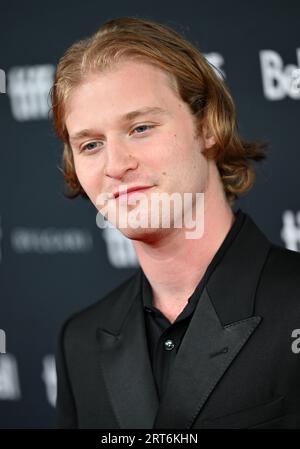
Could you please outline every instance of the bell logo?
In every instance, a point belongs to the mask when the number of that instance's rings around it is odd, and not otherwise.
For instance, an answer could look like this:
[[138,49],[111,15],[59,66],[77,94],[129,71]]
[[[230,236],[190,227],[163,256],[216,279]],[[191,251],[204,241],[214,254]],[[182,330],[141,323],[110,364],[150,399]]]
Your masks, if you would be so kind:
[[262,75],[262,80],[264,95],[269,100],[281,100],[287,97],[295,100],[300,99],[300,48],[296,49],[297,65],[289,64],[285,66],[281,57],[278,53],[272,50],[262,50],[259,52]]

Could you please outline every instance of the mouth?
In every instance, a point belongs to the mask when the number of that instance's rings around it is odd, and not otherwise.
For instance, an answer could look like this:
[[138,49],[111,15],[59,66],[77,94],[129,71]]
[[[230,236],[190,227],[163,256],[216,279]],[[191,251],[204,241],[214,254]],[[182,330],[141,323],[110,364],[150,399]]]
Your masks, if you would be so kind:
[[116,191],[115,196],[116,201],[118,198],[125,196],[123,195],[127,195],[127,197],[132,196],[134,193],[139,192],[143,192],[147,190],[148,190],[154,186],[142,186],[140,187],[134,188],[130,188],[127,190],[123,192],[117,192]]

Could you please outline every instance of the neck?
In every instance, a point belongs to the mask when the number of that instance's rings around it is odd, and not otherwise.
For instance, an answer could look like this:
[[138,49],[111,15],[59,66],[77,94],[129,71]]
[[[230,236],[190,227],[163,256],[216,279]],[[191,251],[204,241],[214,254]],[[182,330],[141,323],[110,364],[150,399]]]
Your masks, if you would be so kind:
[[202,237],[195,239],[187,239],[185,236],[186,228],[173,228],[157,239],[150,242],[137,241],[133,240],[133,244],[141,267],[152,288],[153,296],[153,305],[163,312],[172,322],[183,308],[204,274],[208,266],[224,240],[234,221],[234,215],[222,192],[217,195],[215,189],[212,197],[208,191],[205,195],[204,216],[204,231]]

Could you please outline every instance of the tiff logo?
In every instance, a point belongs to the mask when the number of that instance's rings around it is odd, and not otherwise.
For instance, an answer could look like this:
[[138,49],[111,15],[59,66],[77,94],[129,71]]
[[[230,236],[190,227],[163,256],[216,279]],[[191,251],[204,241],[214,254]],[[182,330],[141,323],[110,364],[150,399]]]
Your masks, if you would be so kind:
[[0,69],[0,93],[6,93],[6,76],[4,70]]
[[4,330],[0,329],[0,354],[5,354],[6,352],[6,335]]
[[51,109],[49,110],[48,100],[50,88],[53,82],[54,72],[55,69],[53,65],[45,64],[46,65],[24,66],[14,67],[10,68],[7,74],[8,82],[8,86],[7,93],[11,102],[12,113],[14,118],[18,121],[36,120],[43,119],[48,119],[51,114]]

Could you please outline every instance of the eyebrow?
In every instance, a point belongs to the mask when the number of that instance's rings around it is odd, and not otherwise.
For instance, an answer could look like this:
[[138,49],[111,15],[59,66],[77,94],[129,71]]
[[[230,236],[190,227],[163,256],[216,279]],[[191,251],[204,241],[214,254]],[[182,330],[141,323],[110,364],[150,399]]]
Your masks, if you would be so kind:
[[[144,108],[128,112],[119,118],[120,123],[121,122],[127,122],[143,115],[148,114],[155,114],[159,115],[164,114],[168,114],[168,111],[166,109],[159,107],[144,107]],[[95,130],[91,129],[84,129],[80,131],[79,131],[70,137],[69,140],[73,142],[77,141],[82,138],[90,136],[99,134],[100,133]]]

